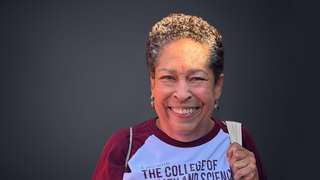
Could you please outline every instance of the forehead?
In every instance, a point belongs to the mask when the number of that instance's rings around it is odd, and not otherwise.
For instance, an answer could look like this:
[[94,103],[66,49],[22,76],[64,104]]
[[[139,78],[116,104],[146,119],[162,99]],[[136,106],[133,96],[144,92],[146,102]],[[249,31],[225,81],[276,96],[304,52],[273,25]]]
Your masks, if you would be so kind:
[[171,68],[171,66],[178,66],[184,68],[190,69],[191,68],[195,68],[208,69],[209,67],[209,58],[210,54],[209,49],[207,45],[201,44],[193,40],[189,39],[181,39],[168,44],[163,49],[159,58],[159,61],[157,67],[159,66],[163,67],[164,66],[167,68]]

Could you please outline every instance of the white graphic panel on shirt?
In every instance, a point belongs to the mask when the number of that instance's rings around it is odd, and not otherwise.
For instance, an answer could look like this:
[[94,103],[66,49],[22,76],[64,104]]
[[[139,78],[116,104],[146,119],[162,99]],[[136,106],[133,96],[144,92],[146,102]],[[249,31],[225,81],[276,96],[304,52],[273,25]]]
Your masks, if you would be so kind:
[[144,145],[136,152],[128,162],[131,172],[123,175],[123,180],[227,180],[231,179],[231,173],[228,161],[226,159],[226,152],[230,144],[229,135],[221,130],[220,130],[216,137],[204,144],[194,147],[176,147],[168,144],[160,140],[160,139],[153,135],[147,138]]

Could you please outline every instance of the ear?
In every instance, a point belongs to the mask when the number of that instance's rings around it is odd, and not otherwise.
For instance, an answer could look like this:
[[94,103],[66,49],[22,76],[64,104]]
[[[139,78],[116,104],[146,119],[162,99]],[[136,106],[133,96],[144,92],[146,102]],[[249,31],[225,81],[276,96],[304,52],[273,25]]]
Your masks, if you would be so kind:
[[220,74],[220,78],[218,80],[215,84],[214,86],[214,90],[215,100],[218,100],[220,96],[222,91],[222,87],[224,78],[224,74]]
[[154,93],[154,81],[155,81],[150,75],[151,89],[151,96],[154,97],[153,95]]

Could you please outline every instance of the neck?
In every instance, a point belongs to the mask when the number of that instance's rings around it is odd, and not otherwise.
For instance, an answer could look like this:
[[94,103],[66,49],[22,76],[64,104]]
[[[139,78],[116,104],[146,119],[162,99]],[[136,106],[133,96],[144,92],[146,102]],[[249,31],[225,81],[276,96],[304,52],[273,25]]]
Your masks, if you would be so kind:
[[180,133],[173,130],[170,126],[166,126],[166,124],[162,123],[161,122],[159,118],[157,118],[156,121],[156,126],[166,134],[173,139],[183,142],[190,142],[198,139],[204,136],[211,131],[215,124],[215,123],[210,117],[210,120],[205,124],[203,124],[197,128],[193,131],[186,133]]

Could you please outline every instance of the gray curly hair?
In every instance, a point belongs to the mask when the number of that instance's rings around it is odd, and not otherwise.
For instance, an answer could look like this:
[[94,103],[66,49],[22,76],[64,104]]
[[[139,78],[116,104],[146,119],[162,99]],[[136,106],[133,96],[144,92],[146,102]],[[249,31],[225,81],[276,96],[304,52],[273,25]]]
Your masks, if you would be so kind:
[[222,37],[216,29],[201,18],[195,16],[180,14],[170,14],[158,22],[153,26],[149,35],[148,40],[146,46],[146,56],[149,74],[154,80],[155,76],[155,67],[157,64],[162,49],[168,44],[172,42],[180,39],[187,38],[192,39],[201,44],[205,44],[209,46],[210,55],[209,66],[213,71],[215,80],[215,84],[223,71],[224,65],[224,48],[223,41]]

